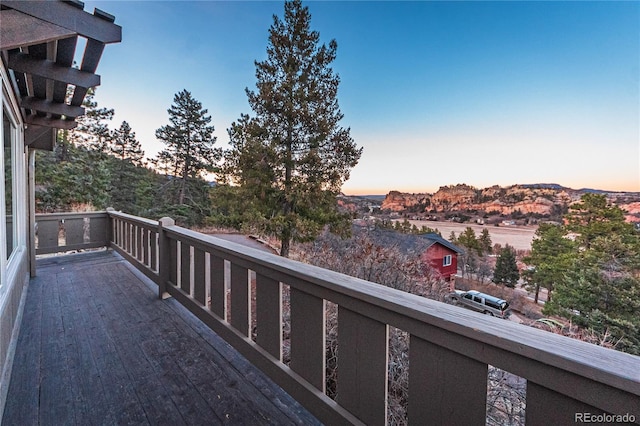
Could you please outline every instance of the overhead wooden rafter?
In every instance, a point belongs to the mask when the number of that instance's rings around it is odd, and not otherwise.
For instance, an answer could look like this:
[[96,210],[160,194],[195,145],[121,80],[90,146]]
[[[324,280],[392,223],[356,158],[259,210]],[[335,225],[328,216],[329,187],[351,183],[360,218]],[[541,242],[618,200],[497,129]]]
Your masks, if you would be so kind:
[[[43,1],[3,0],[0,4],[0,56],[11,74],[16,94],[20,97],[20,105],[27,128],[25,135],[25,144],[35,148],[53,149],[57,129],[71,129],[77,126],[76,118],[84,114],[83,101],[89,89],[100,84],[100,76],[95,73],[106,44],[121,42],[121,27],[114,23],[114,17],[98,9],[91,14],[84,11],[84,4],[79,1]],[[79,69],[73,67],[73,63],[78,37],[86,38],[86,43]]]

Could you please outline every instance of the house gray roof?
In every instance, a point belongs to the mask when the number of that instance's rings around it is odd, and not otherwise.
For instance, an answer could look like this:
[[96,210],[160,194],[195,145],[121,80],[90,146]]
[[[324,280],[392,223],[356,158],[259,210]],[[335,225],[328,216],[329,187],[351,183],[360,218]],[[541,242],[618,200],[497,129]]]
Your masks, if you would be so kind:
[[432,244],[438,243],[454,251],[459,254],[465,253],[463,249],[459,247],[435,233],[429,233],[427,234],[421,234],[420,237],[422,237],[430,242],[429,246],[434,245]]
[[[408,252],[421,253],[430,247],[437,243],[459,254],[465,253],[463,249],[446,240],[436,233],[418,234],[404,234],[393,230],[374,228],[367,231],[379,243],[388,246],[394,246],[403,251]],[[354,232],[365,232],[363,228],[359,227],[354,227]]]

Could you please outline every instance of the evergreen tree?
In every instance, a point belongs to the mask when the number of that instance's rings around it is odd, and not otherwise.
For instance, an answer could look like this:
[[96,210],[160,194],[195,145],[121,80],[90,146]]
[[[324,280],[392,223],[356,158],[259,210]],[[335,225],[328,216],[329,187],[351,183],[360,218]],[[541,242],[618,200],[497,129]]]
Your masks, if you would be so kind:
[[83,106],[85,109],[85,114],[77,117],[78,126],[69,132],[67,136],[68,140],[78,146],[82,146],[88,150],[87,152],[100,153],[107,151],[110,137],[110,132],[108,126],[108,122],[112,120],[114,115],[114,110],[109,108],[99,108],[97,103],[94,99],[95,93],[95,89],[89,89],[83,101]]
[[96,152],[83,146],[77,146],[70,142],[68,138],[69,133],[61,130],[58,134],[58,139],[53,152],[37,152],[36,159],[36,209],[40,212],[57,212],[72,211],[77,208],[90,206],[94,209],[104,209],[110,204],[109,193],[111,174],[106,161],[100,159]]
[[571,319],[574,323],[587,327],[601,335],[610,334],[618,343],[618,349],[635,354],[640,354],[640,319],[637,314],[640,310],[640,281],[639,274],[640,252],[637,244],[625,242],[623,236],[616,234],[598,237],[592,241],[589,249],[580,251],[566,271],[564,279],[557,284],[554,298],[546,304],[543,311],[547,314],[557,314]]
[[129,162],[136,166],[142,166],[143,164],[144,152],[141,147],[140,143],[136,138],[135,132],[133,132],[129,124],[125,121],[123,121],[119,129],[112,132],[109,149],[110,153],[123,162]]
[[457,244],[457,238],[455,232],[452,230],[448,239],[451,243],[456,244]]
[[105,148],[109,138],[108,121],[112,119],[114,113],[113,109],[99,108],[94,99],[95,91],[90,88],[83,102],[86,114],[77,118],[78,125],[75,129],[59,131],[53,152],[37,152],[36,157],[36,210],[45,212],[71,211],[76,208],[90,206],[95,209],[102,209],[108,206],[110,202],[109,194],[111,175]]
[[466,227],[464,231],[458,236],[457,243],[458,244],[468,249],[467,251],[471,250],[475,251],[478,255],[482,255],[482,251],[474,230],[470,227]]
[[493,282],[514,288],[520,276],[516,261],[515,249],[507,244],[500,254],[497,259],[493,278]]
[[576,233],[577,237],[569,261],[559,265],[562,256],[550,261],[553,266],[563,270],[555,286],[553,299],[545,304],[543,313],[561,315],[601,335],[610,335],[620,342],[616,348],[634,354],[640,354],[640,318],[637,314],[640,308],[640,235],[631,224],[624,221],[623,211],[618,207],[609,205],[604,195],[588,194],[582,197],[581,202],[573,206],[565,218],[568,230]]
[[477,238],[478,242],[481,252],[487,254],[491,254],[493,249],[493,245],[489,232],[487,228],[483,228],[483,229],[479,237]]
[[111,171],[112,177],[111,184],[112,188],[111,193],[111,201],[112,207],[126,212],[130,214],[138,214],[140,210],[138,204],[138,188],[141,184],[143,179],[148,177],[146,170],[142,167],[144,155],[139,141],[137,141],[135,133],[127,122],[123,121],[119,129],[113,131],[110,139],[109,150],[113,157],[111,164]]
[[575,249],[575,245],[572,241],[565,237],[566,231],[564,227],[552,224],[541,224],[536,231],[536,237],[532,242],[530,255],[525,258],[524,262],[533,268],[523,273],[529,285],[535,292],[535,301],[537,304],[540,288],[546,288],[550,297],[556,282],[562,281],[565,273],[571,262]]
[[588,249],[592,241],[598,237],[605,237],[613,234],[628,235],[634,235],[633,225],[629,223],[625,222],[624,211],[617,206],[609,204],[605,196],[597,194],[586,194],[582,196],[580,203],[571,206],[569,213],[565,217],[568,229],[578,234],[578,240],[581,245]]
[[188,180],[200,178],[203,171],[214,171],[214,166],[221,156],[221,151],[213,146],[217,138],[213,136],[214,126],[210,125],[211,118],[200,102],[193,98],[190,92],[185,89],[174,96],[173,104],[168,110],[170,124],[156,130],[156,137],[166,144],[166,148],[158,154],[156,162],[160,168],[166,167],[170,170],[172,175],[178,178],[179,184],[176,202],[180,205],[184,204],[188,189]]
[[328,46],[319,44],[319,33],[310,29],[311,16],[307,7],[303,7],[300,0],[285,2],[284,22],[275,15],[270,29],[266,60],[256,63],[257,91],[246,90],[250,106],[256,117],[243,116],[229,128],[231,149],[226,152],[223,176],[227,182],[241,186],[242,190],[237,192],[243,199],[243,222],[252,221],[266,233],[274,235],[281,241],[281,255],[288,257],[291,241],[309,241],[316,237],[325,225],[330,225],[333,230],[348,230],[348,217],[338,212],[336,198],[351,169],[358,163],[362,150],[356,146],[350,135],[350,129],[341,127],[339,123],[343,117],[338,104],[337,95],[339,79],[330,66],[336,57],[337,43],[333,39]]

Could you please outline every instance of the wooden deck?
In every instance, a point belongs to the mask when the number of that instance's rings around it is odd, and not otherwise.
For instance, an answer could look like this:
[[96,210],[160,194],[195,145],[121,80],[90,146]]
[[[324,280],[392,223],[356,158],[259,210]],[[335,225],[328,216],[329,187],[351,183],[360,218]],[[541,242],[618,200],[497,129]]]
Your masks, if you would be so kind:
[[236,424],[258,425],[269,424],[319,424],[314,417],[173,299],[158,300],[156,287],[113,252],[102,252],[53,257],[39,260],[37,277],[30,282],[5,411],[1,422],[8,425],[46,425],[185,424],[189,425]]

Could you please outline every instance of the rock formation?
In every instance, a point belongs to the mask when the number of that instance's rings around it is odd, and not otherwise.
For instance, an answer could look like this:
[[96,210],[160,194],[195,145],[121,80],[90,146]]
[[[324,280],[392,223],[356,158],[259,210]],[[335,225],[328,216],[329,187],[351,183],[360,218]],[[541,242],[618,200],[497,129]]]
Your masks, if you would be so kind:
[[[441,187],[435,194],[423,193],[414,194],[391,191],[382,202],[381,209],[394,212],[432,213],[471,212],[508,215],[518,212],[524,214],[532,213],[547,216],[566,208],[571,204],[578,201],[584,193],[595,191],[586,189],[576,190],[552,184],[526,185],[515,185],[507,187],[494,186],[482,189],[478,189],[466,184]],[[640,193],[610,193],[602,191],[596,191],[605,194],[610,201],[624,209],[633,217],[640,221]]]

